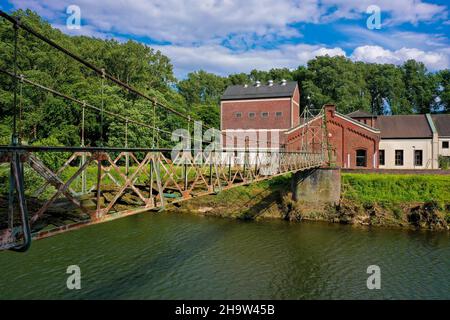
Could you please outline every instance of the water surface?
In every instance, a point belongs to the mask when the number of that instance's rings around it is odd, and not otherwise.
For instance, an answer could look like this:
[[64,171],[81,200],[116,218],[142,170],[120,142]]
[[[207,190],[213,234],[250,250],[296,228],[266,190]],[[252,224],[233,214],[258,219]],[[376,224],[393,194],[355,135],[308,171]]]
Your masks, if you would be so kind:
[[[341,225],[317,223],[289,223],[281,221],[249,222],[175,214],[144,213],[33,242],[30,251],[24,254],[9,252],[0,252],[0,299],[92,299],[308,299],[450,299],[450,238],[448,232],[423,232],[399,230],[359,228]],[[82,290],[67,290],[66,285],[68,265],[79,265],[82,275]],[[378,265],[381,269],[381,290],[368,290],[366,284],[367,276],[366,270],[369,265]]]

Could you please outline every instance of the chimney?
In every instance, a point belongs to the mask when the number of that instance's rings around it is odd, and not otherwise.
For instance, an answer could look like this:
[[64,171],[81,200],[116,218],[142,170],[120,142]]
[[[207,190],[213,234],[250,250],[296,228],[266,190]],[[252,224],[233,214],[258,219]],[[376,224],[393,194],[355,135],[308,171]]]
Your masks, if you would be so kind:
[[268,83],[269,86],[273,86],[274,81],[273,80],[269,80]]
[[261,83],[260,81],[256,81],[255,85],[256,87],[260,87]]
[[282,79],[281,84],[281,85],[285,86],[287,84],[287,80],[286,79]]
[[334,117],[336,110],[336,106],[334,104],[328,103],[329,104],[325,104],[324,107],[325,112],[329,113],[332,116],[330,117]]

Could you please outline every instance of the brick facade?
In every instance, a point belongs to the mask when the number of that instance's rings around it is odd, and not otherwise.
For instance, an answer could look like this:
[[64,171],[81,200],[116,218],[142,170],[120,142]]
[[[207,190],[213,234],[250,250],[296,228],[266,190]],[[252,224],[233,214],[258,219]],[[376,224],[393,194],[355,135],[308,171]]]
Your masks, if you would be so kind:
[[[378,149],[380,138],[379,130],[370,127],[338,113],[334,105],[326,105],[324,109],[326,121],[326,126],[331,154],[331,162],[340,167],[360,169],[365,168],[369,169],[378,168]],[[322,118],[312,119],[308,124],[311,130],[306,130],[301,125],[286,132],[286,149],[289,151],[300,151],[303,137],[303,143],[308,143],[308,150],[316,152],[320,152],[321,144],[323,137],[320,133],[319,129],[322,124]],[[362,159],[361,155],[365,153],[365,166],[358,166],[356,161],[358,149],[360,152],[360,160]],[[308,134],[307,138],[302,136]]]
[[[292,106],[290,98],[282,98],[278,99],[245,100],[231,101],[221,101],[221,126],[222,130],[237,129],[286,129],[291,128],[291,110]],[[267,112],[267,117],[263,117],[263,112]],[[249,116],[250,113],[255,113],[253,118]],[[281,116],[277,116],[277,112],[281,112]]]
[[221,129],[224,135],[224,147],[232,147],[243,148],[245,138],[249,138],[249,147],[272,148],[277,148],[284,144],[284,132],[290,128],[299,124],[300,106],[299,108],[300,97],[300,93],[297,85],[295,89],[290,97],[248,99],[226,100],[221,101]]
[[374,128],[376,128],[377,127],[376,120],[378,118],[374,117],[351,117],[356,120],[358,120],[357,121],[365,124]]
[[[288,129],[299,124],[299,106],[300,94],[297,86],[292,97],[278,98],[251,99],[245,100],[230,100],[221,102],[221,130],[238,129]],[[254,117],[249,116],[250,113],[254,113]]]
[[[303,143],[307,143],[309,152],[322,152],[324,135],[326,131],[330,152],[326,152],[326,156],[330,155],[330,162],[342,168],[369,169],[378,168],[378,150],[380,138],[380,131],[369,125],[373,124],[372,119],[357,119],[361,122],[336,112],[335,105],[326,105],[324,109],[326,121],[326,130],[323,130],[323,117],[317,117],[308,122],[308,131],[300,123],[300,108],[299,104],[300,96],[299,86],[293,82],[289,96],[251,98],[243,99],[239,96],[221,100],[221,129],[224,136],[224,148],[241,148],[245,147],[254,148],[278,148],[288,151],[300,151]],[[244,89],[244,95],[247,87],[241,88],[235,86],[232,90],[237,91]],[[267,91],[271,87],[266,87],[262,90]],[[250,89],[257,92],[258,87]],[[283,87],[278,86],[277,90]]]

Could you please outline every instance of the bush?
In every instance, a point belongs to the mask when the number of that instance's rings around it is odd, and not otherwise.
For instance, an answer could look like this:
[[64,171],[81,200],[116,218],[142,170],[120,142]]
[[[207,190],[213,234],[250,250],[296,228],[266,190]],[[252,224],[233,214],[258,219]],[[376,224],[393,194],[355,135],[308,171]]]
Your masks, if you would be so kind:
[[439,156],[439,160],[438,158],[439,163],[439,167],[444,170],[446,170],[450,169],[450,157],[446,156]]
[[[70,156],[70,153],[66,152],[39,152],[35,155],[49,168],[54,171],[60,168],[67,160]],[[64,146],[56,138],[51,136],[47,138],[41,139],[32,144],[34,146]]]

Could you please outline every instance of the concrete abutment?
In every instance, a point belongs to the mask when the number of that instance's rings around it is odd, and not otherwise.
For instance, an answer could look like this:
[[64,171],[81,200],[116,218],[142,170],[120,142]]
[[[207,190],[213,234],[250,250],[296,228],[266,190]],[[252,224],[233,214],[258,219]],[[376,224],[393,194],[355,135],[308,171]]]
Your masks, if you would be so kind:
[[292,177],[291,184],[291,188],[294,201],[300,201],[304,203],[327,204],[332,204],[336,205],[339,204],[341,193],[341,172],[340,168],[316,168],[308,170],[295,172]]

